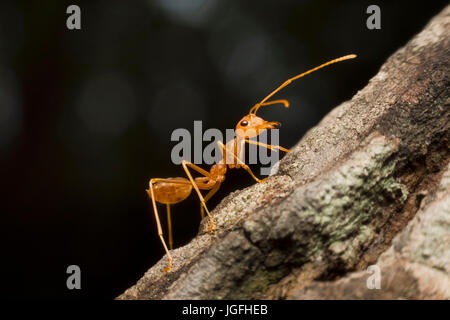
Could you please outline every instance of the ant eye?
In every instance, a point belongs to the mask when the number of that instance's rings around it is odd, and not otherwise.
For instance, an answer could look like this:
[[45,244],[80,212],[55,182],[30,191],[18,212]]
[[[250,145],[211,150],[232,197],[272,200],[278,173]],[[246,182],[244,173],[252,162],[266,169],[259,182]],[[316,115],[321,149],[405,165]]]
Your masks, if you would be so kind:
[[245,120],[244,120],[239,124],[242,126],[247,126],[248,124],[249,123]]

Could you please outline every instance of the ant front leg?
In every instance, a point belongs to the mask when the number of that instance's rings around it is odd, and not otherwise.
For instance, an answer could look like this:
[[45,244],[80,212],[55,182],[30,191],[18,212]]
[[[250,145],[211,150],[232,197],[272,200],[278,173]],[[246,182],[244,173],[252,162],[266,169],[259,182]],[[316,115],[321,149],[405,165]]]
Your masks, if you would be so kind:
[[290,150],[280,146],[268,145],[261,142],[245,139],[244,140],[244,141],[250,144],[252,144],[264,147],[271,150],[280,150],[286,152],[290,152]]
[[[210,222],[210,226],[208,230],[208,232],[212,231],[214,229],[215,225],[212,217],[207,207],[206,206],[206,202],[201,193],[188,168],[188,167],[209,178],[210,176],[209,172],[201,168],[196,165],[186,161],[187,160],[183,160],[182,165],[190,181],[194,188],[197,193],[201,203],[202,208],[204,208],[209,218]],[[204,215],[203,211],[202,210],[202,215]]]
[[259,179],[256,177],[248,166],[233,153],[227,149],[225,145],[220,141],[218,141],[218,144],[220,148],[224,151],[224,159],[226,159],[227,158],[225,154],[226,152],[229,156],[230,154],[242,167],[244,169],[250,174],[255,181],[259,183],[262,183],[266,180],[264,179]]

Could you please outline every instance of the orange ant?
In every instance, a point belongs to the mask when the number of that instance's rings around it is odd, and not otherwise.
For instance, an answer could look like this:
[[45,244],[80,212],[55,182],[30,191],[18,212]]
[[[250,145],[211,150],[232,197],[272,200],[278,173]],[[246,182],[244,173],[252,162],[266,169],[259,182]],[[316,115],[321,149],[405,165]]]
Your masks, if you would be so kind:
[[[204,218],[204,209],[210,221],[210,225],[208,232],[214,230],[214,221],[209,211],[206,206],[206,202],[217,192],[225,178],[228,166],[230,169],[237,168],[243,168],[249,173],[256,182],[261,183],[266,179],[261,180],[256,177],[248,166],[244,163],[243,159],[244,143],[255,144],[273,150],[277,149],[286,152],[291,151],[283,147],[270,145],[247,139],[258,136],[263,131],[269,129],[273,129],[281,124],[277,122],[269,122],[257,116],[256,113],[260,107],[276,104],[283,104],[286,108],[289,107],[289,102],[283,99],[279,100],[266,101],[293,81],[324,67],[342,61],[355,58],[357,55],[351,54],[332,60],[289,79],[258,103],[251,108],[248,115],[245,116],[240,120],[235,128],[236,137],[228,142],[225,147],[222,142],[218,141],[218,147],[223,151],[222,160],[212,166],[209,172],[194,164],[183,160],[182,165],[185,172],[189,179],[181,177],[173,178],[152,178],[149,183],[149,188],[147,192],[152,201],[153,209],[156,220],[158,233],[168,257],[168,267],[164,269],[167,272],[171,270],[172,264],[172,258],[164,240],[158,213],[156,203],[166,204],[169,239],[169,248],[173,249],[172,229],[170,211],[170,205],[175,204],[184,200],[189,196],[194,188],[201,202],[201,217]],[[190,168],[203,176],[193,178],[188,168]],[[201,190],[210,190],[203,198]]]

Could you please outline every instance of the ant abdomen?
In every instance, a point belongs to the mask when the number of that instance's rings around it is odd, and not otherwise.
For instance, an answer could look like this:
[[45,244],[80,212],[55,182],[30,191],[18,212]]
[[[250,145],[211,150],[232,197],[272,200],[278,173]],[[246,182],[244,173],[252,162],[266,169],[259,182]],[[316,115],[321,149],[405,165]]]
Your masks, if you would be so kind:
[[[164,204],[174,204],[182,201],[186,199],[190,195],[192,190],[192,186],[189,180],[181,177],[175,178],[168,178],[164,180],[173,180],[173,182],[158,182],[154,183],[153,188],[154,195],[157,202]],[[147,192],[151,199],[151,193],[148,189]],[[179,183],[183,181],[185,183]]]

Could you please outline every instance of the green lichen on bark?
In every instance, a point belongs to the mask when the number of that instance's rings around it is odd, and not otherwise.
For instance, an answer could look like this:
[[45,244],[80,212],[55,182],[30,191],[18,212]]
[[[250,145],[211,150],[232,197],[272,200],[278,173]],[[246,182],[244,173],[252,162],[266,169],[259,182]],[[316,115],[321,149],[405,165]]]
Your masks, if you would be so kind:
[[[356,153],[339,167],[325,174],[318,182],[297,188],[287,199],[272,211],[267,210],[246,221],[243,226],[247,238],[267,256],[266,261],[271,267],[282,264],[298,267],[303,263],[315,259],[328,260],[329,256],[345,263],[345,267],[350,269],[357,263],[362,244],[369,245],[372,232],[371,221],[380,210],[380,202],[402,204],[407,199],[408,190],[394,178],[396,159],[392,155],[398,151],[398,142],[388,141],[383,137],[373,136],[367,147]],[[277,281],[269,272],[271,279],[261,279],[261,274],[258,275],[259,280],[264,282]],[[388,199],[380,201],[380,197]],[[280,214],[273,214],[274,210]],[[261,230],[268,230],[264,234]]]

